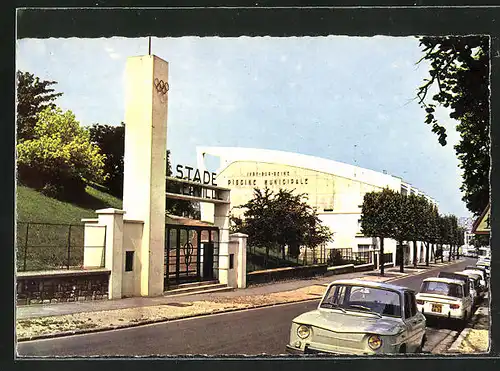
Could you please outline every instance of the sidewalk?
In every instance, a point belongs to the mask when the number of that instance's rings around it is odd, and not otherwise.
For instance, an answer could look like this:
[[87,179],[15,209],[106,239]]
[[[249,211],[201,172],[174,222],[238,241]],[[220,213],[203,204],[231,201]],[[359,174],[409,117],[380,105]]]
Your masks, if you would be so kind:
[[449,349],[449,353],[473,354],[484,353],[488,353],[490,346],[489,332],[490,324],[489,299],[485,298],[474,314],[467,327],[463,330]]
[[444,265],[453,264],[462,260],[447,263],[430,264],[429,267],[405,268],[405,273],[399,273],[399,268],[387,268],[385,277],[380,277],[376,271],[343,274],[306,279],[283,281],[252,286],[248,288],[226,292],[201,294],[175,297],[163,296],[150,298],[146,297],[86,302],[78,302],[25,306],[17,306],[16,332],[18,341],[114,329],[225,312],[318,299],[321,298],[327,284],[335,280],[357,278],[371,281],[388,282]]

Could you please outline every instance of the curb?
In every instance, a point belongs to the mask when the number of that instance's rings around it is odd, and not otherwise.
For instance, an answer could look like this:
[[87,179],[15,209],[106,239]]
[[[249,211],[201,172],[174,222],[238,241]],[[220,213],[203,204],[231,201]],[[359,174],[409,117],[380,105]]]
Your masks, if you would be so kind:
[[466,327],[468,328],[463,329],[457,338],[446,352],[449,353],[460,353],[459,348],[461,347],[460,346],[467,336],[472,328]]
[[322,295],[319,295],[314,298],[305,299],[283,303],[277,303],[257,305],[244,308],[230,308],[207,313],[200,313],[192,315],[184,315],[174,318],[161,318],[153,320],[147,320],[121,325],[101,327],[99,328],[85,329],[68,331],[50,334],[37,335],[26,337],[16,338],[17,342],[22,342],[56,338],[77,335],[102,332],[122,329],[142,326],[152,324],[163,323],[186,319],[190,318],[194,318],[227,313],[239,311],[264,308],[298,303],[302,302],[317,301],[321,299]]
[[[152,324],[163,323],[191,318],[194,318],[238,311],[263,308],[298,303],[303,302],[316,301],[321,299],[322,295],[316,296],[318,297],[282,303],[263,304],[244,308],[230,308],[209,313],[202,313],[191,315],[185,315],[174,318],[161,318],[153,320],[147,320],[124,324],[123,325],[109,326],[97,328],[76,330],[62,332],[50,334],[37,335],[26,337],[16,338],[17,342],[22,342],[55,338],[101,332],[137,327]],[[417,276],[426,272],[421,272],[414,274],[408,274],[404,276],[392,278],[382,282],[388,282],[408,277],[409,276]],[[460,262],[453,262],[455,263],[443,264],[445,265],[449,265]],[[318,285],[324,286],[322,283]]]
[[[474,327],[466,327],[460,333],[457,338],[448,349],[446,352],[449,353],[461,353],[459,349],[462,343],[466,338]],[[475,319],[480,313],[478,312],[482,312],[482,307],[478,307],[473,315],[470,320],[472,326],[474,325]]]

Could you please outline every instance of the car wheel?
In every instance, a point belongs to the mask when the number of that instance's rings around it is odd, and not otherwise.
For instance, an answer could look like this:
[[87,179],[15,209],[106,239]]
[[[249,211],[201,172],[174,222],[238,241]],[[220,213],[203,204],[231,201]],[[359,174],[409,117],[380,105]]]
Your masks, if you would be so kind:
[[469,316],[467,311],[465,311],[461,322],[463,323],[461,324],[465,327],[467,324],[467,323]]
[[399,353],[405,354],[406,352],[406,344],[402,344],[399,350]]
[[423,353],[423,349],[426,341],[426,336],[424,335],[422,339],[421,343],[417,349],[416,348],[416,353]]

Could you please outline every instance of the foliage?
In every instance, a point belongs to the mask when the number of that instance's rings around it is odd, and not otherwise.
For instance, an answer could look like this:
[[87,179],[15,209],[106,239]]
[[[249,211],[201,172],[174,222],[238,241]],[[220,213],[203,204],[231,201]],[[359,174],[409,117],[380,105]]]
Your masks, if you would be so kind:
[[478,234],[474,235],[470,241],[470,244],[476,247],[477,248],[487,246],[489,246],[490,242],[490,236],[488,235],[476,235]]
[[24,140],[17,145],[17,160],[19,181],[23,184],[41,191],[47,195],[64,199],[78,198],[84,192],[87,181],[100,182],[105,181],[104,164],[105,155],[100,154],[99,147],[91,143],[88,130],[81,127],[71,111],[63,112],[58,108],[47,107],[37,116],[38,120],[33,131],[33,139]]
[[[432,125],[432,131],[438,135],[438,139],[441,145],[445,146],[447,136],[445,127],[439,124],[435,115],[437,105],[444,107],[451,110],[450,117],[460,122],[455,126],[460,135],[460,141],[455,147],[457,156],[461,163],[460,167],[463,171],[463,182],[461,188],[464,194],[463,198],[469,210],[478,216],[488,204],[489,196],[490,139],[489,134],[490,121],[489,86],[489,57],[490,51],[489,40],[488,36],[468,36],[464,37],[446,36],[444,37],[420,37],[420,44],[423,48],[424,55],[420,61],[424,60],[430,62],[429,78],[418,89],[417,95],[420,103],[426,112],[426,123]],[[428,93],[433,89],[437,90],[428,103]]]
[[[199,202],[191,202],[186,200],[182,200],[166,198],[166,211],[170,214],[198,219],[201,217],[199,207]],[[167,192],[176,193],[180,193],[182,188],[182,184],[171,181],[167,181],[166,188]],[[170,150],[167,150],[166,176],[172,176],[172,172],[170,158]]]
[[90,127],[89,130],[91,141],[98,146],[106,157],[104,161],[104,171],[109,175],[102,185],[108,189],[109,193],[117,197],[122,198],[123,194],[123,181],[124,159],[124,149],[125,127],[123,121],[119,126],[115,126],[99,124],[95,124]]
[[[397,204],[398,193],[388,188],[384,188],[381,192],[370,192],[365,194],[362,206],[362,213],[360,221],[362,234],[368,237],[378,237],[380,240],[380,255],[384,257],[384,239],[392,237],[394,232],[397,227],[398,217],[400,210]],[[384,275],[384,265],[381,263],[381,275]]]
[[269,249],[281,250],[283,257],[285,253],[285,246],[289,246],[289,255],[297,259],[300,251],[300,246],[315,247],[327,242],[332,238],[332,233],[327,227],[322,225],[315,210],[303,200],[304,194],[295,194],[291,191],[281,189],[275,194],[266,187],[264,190],[254,189],[254,197],[245,204],[237,207],[245,209],[242,219],[232,217],[233,230],[248,234],[249,238],[249,245],[256,246],[264,246]]
[[365,194],[362,207],[361,224],[361,231],[364,236],[371,237],[388,238],[392,236],[396,225],[399,210],[395,202],[395,198],[398,193],[390,189],[386,188],[379,192],[370,192]]
[[[106,125],[102,124],[94,124],[90,129],[91,140],[101,148],[102,153],[106,155],[105,164],[104,168],[109,177],[103,184],[108,190],[112,194],[117,197],[123,198],[124,151],[125,135],[125,123],[122,122],[119,126]],[[170,214],[198,219],[200,218],[199,208],[197,203],[193,203],[185,200],[166,199],[166,212]],[[179,193],[181,189],[181,184],[173,182],[167,182],[166,186],[168,192]],[[166,176],[172,176],[172,172],[170,160],[170,151],[167,150]]]
[[17,71],[17,137],[18,143],[27,140],[34,139],[34,131],[37,121],[37,115],[48,107],[55,108],[54,101],[63,93],[55,93],[55,91],[51,86],[58,83],[54,81],[39,80],[39,78],[28,72]]

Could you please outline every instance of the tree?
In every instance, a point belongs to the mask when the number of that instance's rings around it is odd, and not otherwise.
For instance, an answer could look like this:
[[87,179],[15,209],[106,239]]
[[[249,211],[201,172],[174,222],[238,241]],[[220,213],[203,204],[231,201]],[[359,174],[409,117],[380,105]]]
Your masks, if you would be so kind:
[[83,194],[87,181],[100,182],[105,180],[104,164],[105,156],[101,154],[98,147],[91,143],[88,130],[81,127],[71,111],[62,112],[59,108],[46,107],[42,112],[37,115],[38,120],[33,129],[33,139],[26,139],[17,145],[17,160],[19,181],[23,184],[41,191],[47,195],[68,200],[77,199]]
[[360,222],[362,234],[368,237],[380,238],[380,270],[382,277],[384,274],[384,238],[391,238],[395,224],[396,209],[394,203],[396,192],[387,188],[386,188],[379,192],[371,192],[365,193],[362,206],[362,210]]
[[305,202],[303,194],[293,194],[293,191],[281,189],[276,193],[266,188],[264,190],[254,189],[254,197],[245,204],[237,207],[245,209],[242,219],[232,218],[238,227],[237,231],[248,234],[249,245],[265,247],[267,257],[271,248],[281,252],[283,259],[285,259],[285,249],[287,245],[290,257],[298,258],[301,246],[314,248],[331,240],[332,234],[328,227],[322,225],[315,210]]
[[[102,153],[106,155],[104,170],[109,176],[102,185],[108,189],[108,192],[120,198],[123,197],[124,152],[125,134],[125,125],[123,122],[118,126],[100,124],[94,124],[89,130],[92,142],[99,146]],[[173,199],[166,199],[166,212],[171,214],[199,219],[200,215],[198,204],[189,201]],[[168,192],[179,193],[182,187],[179,183],[169,181],[166,186]],[[171,177],[172,173],[170,159],[170,150],[167,151],[166,175]]]
[[428,202],[426,198],[422,196],[417,196],[412,194],[408,197],[407,202],[409,209],[408,237],[413,243],[413,264],[415,268],[417,265],[417,241],[424,241],[425,237],[425,232],[426,224],[428,217],[427,213],[428,207]]
[[58,83],[54,81],[39,80],[39,78],[28,72],[17,71],[17,139],[19,143],[25,140],[34,139],[35,132],[34,131],[37,121],[37,115],[48,107],[55,108],[54,101],[63,94],[54,92],[56,91],[50,87]]
[[423,236],[425,242],[426,248],[426,266],[429,266],[430,254],[430,248],[432,245],[432,254],[435,258],[434,246],[437,242],[439,237],[439,215],[438,210],[436,206],[430,203],[428,203],[426,210],[426,217],[425,222],[422,226]]
[[399,252],[400,262],[400,272],[404,272],[404,264],[405,260],[404,255],[404,241],[409,241],[412,236],[413,231],[412,222],[412,207],[409,196],[394,192],[392,199],[391,205],[393,209],[392,215],[394,226],[390,237],[398,242],[397,248]]
[[106,187],[111,194],[121,199],[123,196],[123,183],[124,161],[124,143],[125,127],[123,121],[119,126],[115,126],[99,124],[92,125],[89,129],[90,137],[93,143],[97,145],[101,149],[101,153],[105,154],[106,158],[104,161],[104,171],[109,175],[102,185]]
[[[477,216],[484,210],[489,201],[490,136],[489,138],[490,116],[489,91],[490,57],[489,37],[485,36],[468,36],[462,37],[447,36],[443,37],[420,37],[420,44],[423,48],[424,55],[418,63],[424,60],[430,62],[429,78],[425,79],[424,84],[418,88],[417,95],[419,102],[426,112],[426,123],[432,125],[432,131],[438,135],[439,143],[445,147],[447,135],[445,127],[439,124],[435,115],[437,105],[451,110],[450,117],[458,121],[456,128],[460,135],[460,142],[454,147],[463,173],[463,180],[461,188],[464,194],[463,199],[468,209]],[[434,89],[438,92],[428,101],[428,93]]]
[[[201,217],[199,207],[199,202],[193,202],[186,200],[182,200],[166,198],[166,211],[170,214],[198,219]],[[166,186],[166,191],[174,193],[180,193],[182,188],[182,184],[174,181],[167,181]],[[170,158],[170,150],[167,150],[166,173],[166,177],[172,177],[172,172]],[[193,188],[197,188],[194,185]]]

